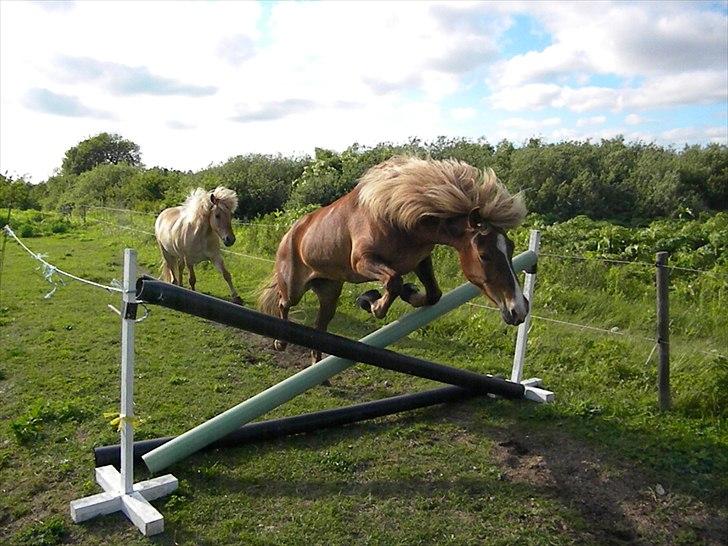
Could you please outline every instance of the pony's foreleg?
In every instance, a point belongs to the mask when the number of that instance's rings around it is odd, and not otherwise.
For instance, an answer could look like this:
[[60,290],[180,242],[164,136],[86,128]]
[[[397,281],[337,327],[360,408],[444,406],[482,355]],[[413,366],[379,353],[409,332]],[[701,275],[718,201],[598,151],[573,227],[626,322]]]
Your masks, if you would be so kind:
[[212,259],[213,263],[216,268],[222,275],[228,285],[230,289],[231,296],[231,300],[233,303],[242,304],[243,303],[238,294],[232,282],[232,278],[229,272],[226,268],[223,260],[221,255],[219,254]]
[[196,276],[192,265],[188,263],[187,266],[189,274],[189,282],[191,290],[195,291],[196,280]]
[[385,294],[380,298],[371,304],[370,310],[375,317],[380,319],[384,317],[392,304],[401,293],[403,284],[402,277],[395,270],[378,260],[370,254],[362,254],[353,258],[353,267],[355,271],[361,275],[371,279],[381,281],[385,290]]
[[183,286],[183,282],[184,264],[183,260],[179,260],[178,265],[178,280],[177,284],[180,286]]
[[[326,331],[329,324],[335,314],[336,309],[339,297],[342,291],[343,283],[337,281],[322,279],[317,279],[311,282],[311,288],[317,296],[319,301],[319,307],[315,324],[316,329],[322,331]],[[321,360],[321,351],[312,350],[311,354],[312,364]]]
[[405,285],[401,295],[402,299],[406,301],[416,308],[437,303],[442,296],[442,292],[439,287],[435,275],[431,256],[428,256],[419,263],[415,269],[415,274],[422,283],[425,289],[425,294],[421,293],[414,288],[408,288],[412,285]]

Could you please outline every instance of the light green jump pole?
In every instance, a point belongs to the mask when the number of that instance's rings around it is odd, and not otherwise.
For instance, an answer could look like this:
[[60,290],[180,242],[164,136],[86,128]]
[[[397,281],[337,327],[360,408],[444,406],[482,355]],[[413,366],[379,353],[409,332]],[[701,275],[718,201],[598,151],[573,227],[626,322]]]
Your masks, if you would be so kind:
[[[150,471],[157,472],[181,460],[304,392],[352,366],[355,362],[334,356],[330,356],[315,364],[203,423],[144,455],[143,459]],[[444,295],[437,304],[420,308],[364,337],[360,341],[368,345],[384,348],[437,318],[453,310],[481,294],[480,290],[473,284],[466,283]],[[536,264],[537,256],[533,251],[525,251],[512,260],[513,267],[516,272],[531,268]]]

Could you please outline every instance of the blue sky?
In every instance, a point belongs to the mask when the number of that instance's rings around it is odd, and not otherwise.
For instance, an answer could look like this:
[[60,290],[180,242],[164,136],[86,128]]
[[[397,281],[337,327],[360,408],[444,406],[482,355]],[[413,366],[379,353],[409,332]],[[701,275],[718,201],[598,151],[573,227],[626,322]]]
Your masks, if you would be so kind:
[[534,135],[548,141],[598,139],[622,135],[626,138],[674,146],[728,142],[728,2],[336,2],[5,2],[0,2],[0,171],[41,182],[59,167],[65,150],[87,137],[102,131],[115,132],[140,144],[145,165],[194,170],[245,153],[311,153],[316,146],[340,150],[355,142],[370,146],[382,141],[402,141],[415,136],[426,140],[440,136],[484,138],[495,144],[505,137],[519,144]]

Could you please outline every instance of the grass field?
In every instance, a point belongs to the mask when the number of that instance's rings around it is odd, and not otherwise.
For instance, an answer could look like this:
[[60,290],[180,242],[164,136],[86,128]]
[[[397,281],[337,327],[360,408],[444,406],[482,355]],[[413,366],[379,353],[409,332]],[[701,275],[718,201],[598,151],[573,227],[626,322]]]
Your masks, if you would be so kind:
[[[68,515],[68,501],[100,491],[93,481],[92,447],[118,442],[118,434],[102,413],[119,410],[119,320],[106,306],[119,303],[115,295],[74,283],[62,286],[47,300],[42,297],[51,289],[31,258],[8,240],[0,296],[0,543],[21,544],[428,544],[718,544],[728,541],[728,402],[728,332],[725,267],[705,277],[676,273],[672,304],[673,411],[663,415],[657,410],[655,357],[648,361],[654,335],[654,295],[651,269],[544,258],[540,264],[534,312],[538,316],[612,330],[615,336],[534,318],[526,363],[526,377],[539,376],[558,398],[548,406],[486,398],[422,410],[343,428],[193,456],[169,469],[182,484],[177,492],[154,503],[165,517],[166,534],[147,540],[119,513],[75,526]],[[307,352],[293,348],[282,354],[271,350],[268,340],[155,307],[137,329],[136,412],[144,421],[136,433],[139,439],[180,433],[300,370],[309,362]],[[141,270],[156,274],[159,256],[151,236],[89,220],[87,226],[19,213],[12,223],[29,246],[59,268],[104,284],[120,278],[123,248],[137,248]],[[500,324],[497,313],[479,307],[465,306],[394,346],[398,351],[485,373],[509,374],[516,330]],[[431,388],[432,382],[359,365],[266,416],[292,415]],[[357,339],[382,325],[353,305],[362,286],[347,286],[331,331]],[[272,267],[267,261],[229,255],[227,262],[245,302],[252,304],[254,290]],[[238,251],[265,257],[276,236],[252,235],[252,227],[240,226]],[[198,270],[198,290],[224,297],[225,283],[210,266]],[[440,281],[448,289],[463,282],[446,250],[437,253]],[[148,231],[149,218],[98,216],[110,223]],[[316,309],[309,295],[293,318],[310,324]],[[564,253],[544,236],[544,252]],[[387,320],[408,310],[399,301]],[[525,248],[526,229],[516,235],[519,249]],[[138,480],[148,475],[138,467]]]

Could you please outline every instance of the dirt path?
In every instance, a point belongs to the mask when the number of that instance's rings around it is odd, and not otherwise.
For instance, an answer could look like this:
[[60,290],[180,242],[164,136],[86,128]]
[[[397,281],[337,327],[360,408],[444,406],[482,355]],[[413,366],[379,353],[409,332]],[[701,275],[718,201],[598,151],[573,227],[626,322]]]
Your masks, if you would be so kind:
[[493,453],[498,464],[503,470],[504,479],[532,486],[550,495],[580,513],[589,526],[594,542],[605,544],[728,544],[728,518],[725,511],[721,514],[688,494],[670,490],[658,483],[650,482],[637,466],[631,466],[628,461],[615,461],[601,454],[593,447],[567,434],[552,431],[535,433],[522,430],[510,430],[505,434],[501,431],[493,432],[497,440]]

